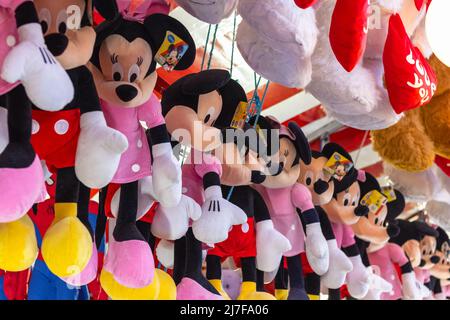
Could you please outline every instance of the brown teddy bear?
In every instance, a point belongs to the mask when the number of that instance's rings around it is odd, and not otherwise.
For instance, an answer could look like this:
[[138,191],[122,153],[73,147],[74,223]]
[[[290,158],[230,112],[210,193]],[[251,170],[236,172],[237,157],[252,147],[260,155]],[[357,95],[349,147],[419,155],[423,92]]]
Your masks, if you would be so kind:
[[433,55],[429,61],[437,76],[438,80],[437,90],[433,98],[430,103],[420,108],[406,112],[404,117],[395,125],[383,130],[371,131],[372,139],[374,148],[384,160],[397,168],[411,172],[418,172],[423,171],[429,168],[433,165],[436,153],[437,154],[450,160],[450,68],[446,66]]

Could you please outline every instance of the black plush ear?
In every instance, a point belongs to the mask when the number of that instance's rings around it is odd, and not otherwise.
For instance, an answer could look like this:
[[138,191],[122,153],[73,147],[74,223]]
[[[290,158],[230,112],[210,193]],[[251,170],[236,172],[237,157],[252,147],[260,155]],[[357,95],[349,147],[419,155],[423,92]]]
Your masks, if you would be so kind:
[[396,199],[386,204],[388,211],[386,219],[386,221],[393,221],[396,217],[402,213],[406,206],[405,199],[403,195],[400,191],[394,189]]
[[289,122],[288,127],[294,135],[295,135],[296,139],[294,142],[295,145],[300,157],[305,164],[309,165],[311,162],[311,151],[310,146],[307,139],[305,135],[297,123],[293,122]]
[[332,155],[336,152],[340,154],[352,162],[353,162],[353,160],[351,156],[343,147],[336,143],[332,142],[328,143],[323,147],[323,148],[321,152],[323,156],[329,159]]
[[397,219],[399,220],[394,220],[396,221],[400,231],[398,235],[397,236],[390,239],[389,241],[397,244],[401,246],[405,243],[410,240],[419,240],[419,239],[414,223],[404,220]]
[[446,231],[440,227],[437,227],[436,230],[438,232],[437,243],[437,250],[442,251],[442,250],[445,246],[445,244],[448,245],[450,241],[449,242],[449,237]]
[[380,192],[381,192],[381,188],[377,180],[374,176],[367,172],[365,172],[365,174],[366,178],[364,182],[360,181],[358,181],[360,187],[361,193],[360,192],[361,196],[362,197],[371,191],[376,190]]
[[425,236],[431,236],[436,238],[439,236],[439,232],[435,229],[426,223],[424,222],[418,221],[414,221],[415,227],[420,236],[420,238],[423,238]]
[[196,50],[195,43],[191,35],[184,25],[177,20],[167,15],[161,14],[153,14],[145,18],[144,25],[153,43],[151,43],[153,54],[157,52],[163,43],[167,32],[170,31],[180,38],[185,41],[188,46],[187,50],[181,59],[176,65],[175,70],[184,70],[190,67],[194,62],[196,55]]
[[116,1],[117,0],[93,0],[93,3],[94,7],[100,14],[102,16],[107,20],[113,20],[119,13],[118,7]]
[[227,85],[231,78],[230,74],[227,70],[213,69],[205,70],[198,73],[187,76],[184,81],[182,87],[182,91],[184,94],[196,96],[209,93],[219,89]]

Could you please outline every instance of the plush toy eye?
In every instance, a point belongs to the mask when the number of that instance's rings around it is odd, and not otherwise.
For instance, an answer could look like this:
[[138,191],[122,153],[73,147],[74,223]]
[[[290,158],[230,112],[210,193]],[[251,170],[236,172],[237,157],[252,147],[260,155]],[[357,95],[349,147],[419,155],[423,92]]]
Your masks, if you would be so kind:
[[129,82],[135,82],[139,77],[140,73],[140,69],[138,65],[136,64],[135,64],[130,67],[128,77]]
[[349,206],[349,205],[351,201],[351,194],[347,193],[349,194],[345,194],[344,197],[343,205],[345,206]]
[[377,218],[376,217],[374,221],[375,225],[378,225],[379,219]]
[[67,17],[68,19],[67,12],[64,10],[63,10],[59,12],[57,17],[56,24],[58,32],[62,34],[65,34],[67,30]]
[[313,180],[313,173],[311,171],[307,171],[305,175],[305,182],[307,186],[310,186],[312,184]]
[[208,123],[211,119],[215,112],[215,108],[214,107],[210,107],[208,110],[208,111],[203,121],[205,124]]
[[51,24],[51,14],[49,10],[45,8],[42,8],[39,13],[39,17],[42,29],[43,34],[45,34],[48,32],[50,24]]
[[114,63],[112,67],[112,77],[114,81],[122,81],[123,77],[123,71],[122,66],[118,63]]

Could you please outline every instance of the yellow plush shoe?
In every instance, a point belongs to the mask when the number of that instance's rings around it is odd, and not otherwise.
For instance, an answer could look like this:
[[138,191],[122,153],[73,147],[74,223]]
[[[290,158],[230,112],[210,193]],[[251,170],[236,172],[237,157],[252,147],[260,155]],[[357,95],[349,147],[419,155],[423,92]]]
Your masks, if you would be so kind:
[[320,295],[308,294],[309,299],[312,300],[320,300]]
[[256,283],[254,282],[243,282],[241,287],[241,291],[239,296],[238,296],[237,300],[277,300],[274,296],[268,293],[264,292],[260,292],[256,291]]
[[159,297],[160,289],[159,272],[155,272],[155,274],[152,283],[146,287],[142,288],[129,288],[121,285],[114,279],[113,275],[104,269],[102,269],[100,277],[100,282],[103,289],[108,295],[111,299],[116,300],[155,300]]
[[89,232],[80,220],[76,217],[77,209],[77,204],[73,203],[55,203],[55,218],[52,224],[47,231],[44,236],[41,249],[44,260],[51,272],[61,278],[74,276],[80,273],[87,266],[92,254],[92,238]]
[[34,225],[28,215],[25,215],[21,218],[13,222],[0,224],[0,269],[11,272],[16,272],[25,270],[31,267],[38,255],[38,248]]
[[287,289],[276,289],[275,292],[275,296],[277,300],[287,300],[289,292]]
[[209,280],[209,281],[211,284],[219,293],[225,300],[231,300],[231,299],[224,289],[223,290],[222,281],[218,279],[211,279],[213,280]]
[[176,300],[176,296],[177,292],[176,285],[172,277],[167,273],[162,270],[157,268],[156,270],[155,268],[155,278],[158,278],[159,282],[159,294],[156,300]]

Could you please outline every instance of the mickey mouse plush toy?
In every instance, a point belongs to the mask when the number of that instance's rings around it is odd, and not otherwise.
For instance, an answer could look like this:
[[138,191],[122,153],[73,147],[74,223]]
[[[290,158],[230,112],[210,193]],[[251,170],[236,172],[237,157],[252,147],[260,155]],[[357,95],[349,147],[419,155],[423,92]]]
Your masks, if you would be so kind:
[[[191,151],[183,166],[183,189],[185,195],[195,200],[202,208],[201,216],[191,216],[187,213],[171,211],[163,212],[155,216],[152,226],[152,233],[157,234],[163,234],[170,240],[176,240],[175,245],[174,278],[177,285],[177,299],[223,299],[215,288],[202,276],[202,244],[210,245],[224,241],[228,238],[228,232],[233,225],[244,224],[247,220],[247,215],[237,206],[224,199],[221,188],[222,167],[219,159],[210,152],[222,146],[221,128],[230,124],[238,106],[246,97],[240,94],[239,86],[236,81],[232,80],[228,71],[215,69],[211,69],[182,77],[164,91],[162,101],[162,108],[168,130],[173,139],[188,147],[191,147]],[[190,228],[190,219],[195,220]],[[165,224],[157,223],[166,220]]]
[[36,259],[37,249],[33,226],[26,214],[35,202],[42,201],[45,191],[43,170],[39,158],[30,142],[31,134],[31,102],[44,110],[53,111],[59,110],[73,98],[74,92],[73,86],[66,72],[46,47],[35,6],[32,1],[22,0],[0,0],[0,128],[0,206],[0,221],[2,225],[0,237],[5,254],[1,254],[0,267],[8,271],[18,271],[28,269]]
[[[111,210],[116,214],[117,219],[112,236],[109,240],[110,246],[106,256],[104,271],[110,272],[119,283],[129,288],[142,288],[148,286],[152,281],[154,273],[154,264],[151,249],[136,226],[138,216],[139,196],[147,184],[154,198],[165,208],[174,207],[181,201],[181,166],[173,154],[169,136],[161,109],[160,103],[153,93],[157,79],[156,60],[162,47],[178,38],[184,42],[178,48],[184,53],[175,66],[175,70],[187,69],[195,59],[195,44],[189,32],[181,23],[165,14],[151,13],[151,2],[146,2],[137,7],[128,1],[103,1],[100,11],[107,17],[113,17],[97,27],[97,39],[92,60],[92,68],[96,85],[98,89],[107,124],[121,132],[127,137],[129,147],[121,157],[118,169],[111,182],[121,185],[118,205]],[[140,121],[146,121],[148,139]],[[144,211],[150,208],[149,204]]]
[[61,278],[76,277],[75,282],[88,280],[81,273],[95,274],[92,269],[97,268],[89,262],[95,254],[95,247],[92,231],[89,226],[86,215],[77,217],[77,204],[79,196],[80,182],[89,188],[100,188],[109,183],[117,169],[121,154],[127,147],[126,137],[118,131],[107,126],[106,121],[100,107],[98,96],[92,76],[86,65],[91,57],[96,34],[91,26],[92,3],[87,0],[65,0],[59,1],[39,0],[35,2],[47,46],[56,58],[67,71],[75,90],[75,97],[60,111],[51,113],[35,107],[33,113],[32,143],[37,152],[50,168],[57,169],[57,180],[55,206],[55,219],[45,235],[42,244],[42,253],[45,261],[51,271]]

